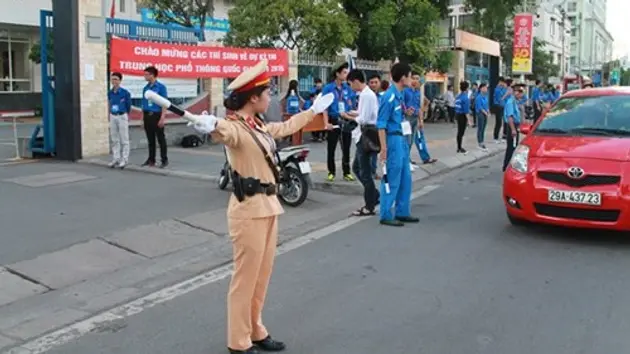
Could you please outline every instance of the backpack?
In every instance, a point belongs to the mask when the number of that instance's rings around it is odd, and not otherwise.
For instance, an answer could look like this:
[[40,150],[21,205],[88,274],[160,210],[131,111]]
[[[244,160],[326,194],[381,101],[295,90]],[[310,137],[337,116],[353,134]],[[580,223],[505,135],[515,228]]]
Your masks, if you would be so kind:
[[286,112],[290,114],[295,114],[299,113],[299,100],[298,96],[293,93],[292,91],[292,93],[287,99],[287,103]]
[[182,138],[181,146],[184,148],[190,148],[197,147],[203,145],[203,141],[202,140],[199,136],[192,134],[188,135],[187,135]]

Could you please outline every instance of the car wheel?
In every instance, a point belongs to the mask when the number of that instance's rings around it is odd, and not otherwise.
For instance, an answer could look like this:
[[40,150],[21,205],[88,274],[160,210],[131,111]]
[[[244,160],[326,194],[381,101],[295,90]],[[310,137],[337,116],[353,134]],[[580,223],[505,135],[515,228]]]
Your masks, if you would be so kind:
[[507,214],[507,217],[511,224],[515,226],[523,226],[527,224],[527,221],[523,220],[510,215],[511,214]]

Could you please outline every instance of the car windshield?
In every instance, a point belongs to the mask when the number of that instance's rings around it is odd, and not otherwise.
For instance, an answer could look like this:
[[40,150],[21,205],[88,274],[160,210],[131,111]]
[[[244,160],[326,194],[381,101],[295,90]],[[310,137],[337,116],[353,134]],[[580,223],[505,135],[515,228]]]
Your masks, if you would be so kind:
[[561,99],[554,105],[535,129],[534,133],[540,134],[596,136],[617,136],[630,137],[630,96],[624,95],[611,96],[567,97]]

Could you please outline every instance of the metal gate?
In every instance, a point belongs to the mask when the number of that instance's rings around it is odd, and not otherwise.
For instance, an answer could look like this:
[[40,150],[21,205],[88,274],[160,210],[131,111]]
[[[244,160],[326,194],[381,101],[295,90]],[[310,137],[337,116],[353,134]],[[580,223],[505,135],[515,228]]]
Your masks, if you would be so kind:
[[[47,10],[40,10],[40,46],[42,97],[42,123],[36,127],[31,137],[30,147],[33,154],[55,154],[55,86],[53,53],[52,46],[54,45],[52,36],[54,12]],[[152,24],[113,18],[107,18],[106,23],[106,29],[108,36],[114,35],[123,38],[146,41],[153,41],[190,44],[195,46],[200,39],[204,38],[203,34],[199,29],[178,27],[171,25]],[[43,136],[39,137],[41,131]]]

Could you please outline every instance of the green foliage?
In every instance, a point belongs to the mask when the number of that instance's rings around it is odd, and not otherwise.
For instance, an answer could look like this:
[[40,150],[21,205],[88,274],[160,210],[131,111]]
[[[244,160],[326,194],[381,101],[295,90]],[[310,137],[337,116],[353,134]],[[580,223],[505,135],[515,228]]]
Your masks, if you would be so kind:
[[356,37],[357,27],[339,5],[338,0],[322,0],[315,2],[308,0],[236,0],[235,5],[229,12],[230,30],[224,41],[225,45],[244,47],[269,47],[280,46],[287,49],[297,49],[301,52],[330,57],[336,56],[344,47],[352,47]]
[[434,61],[430,64],[430,69],[442,73],[446,73],[451,69],[454,53],[450,51],[441,51],[438,52]]
[[[29,60],[37,64],[41,64],[41,44],[42,43],[38,42],[33,44],[30,48],[28,56]],[[54,55],[53,38],[52,33],[49,32],[47,40],[47,51],[46,49],[47,61],[49,63],[54,63]]]
[[430,0],[430,3],[439,11],[440,17],[440,18],[444,18],[443,19],[448,17],[451,11],[450,12],[449,6],[451,2],[451,0]]
[[513,37],[512,18],[522,4],[523,0],[466,0],[465,4],[468,11],[472,11],[473,18],[470,25],[463,29],[498,42],[501,44],[501,54],[504,62],[511,63],[512,53],[513,49],[512,44]]
[[542,80],[546,80],[550,77],[560,75],[560,66],[556,64],[553,64],[554,59],[552,55],[548,52],[544,50],[545,42],[534,37],[533,52],[533,68],[531,77]]
[[156,21],[163,24],[177,24],[186,27],[194,27],[198,25],[203,30],[205,26],[207,17],[212,17],[214,10],[213,0],[138,0],[136,6],[149,9],[154,13]]
[[356,43],[358,51],[358,57],[371,60],[392,59],[398,58],[402,61],[410,63],[416,70],[425,68],[429,63],[434,61],[437,53],[436,49],[438,36],[437,21],[441,15],[440,9],[433,5],[440,4],[444,5],[447,1],[437,0],[343,0],[342,3],[346,11],[359,25],[359,33]]

